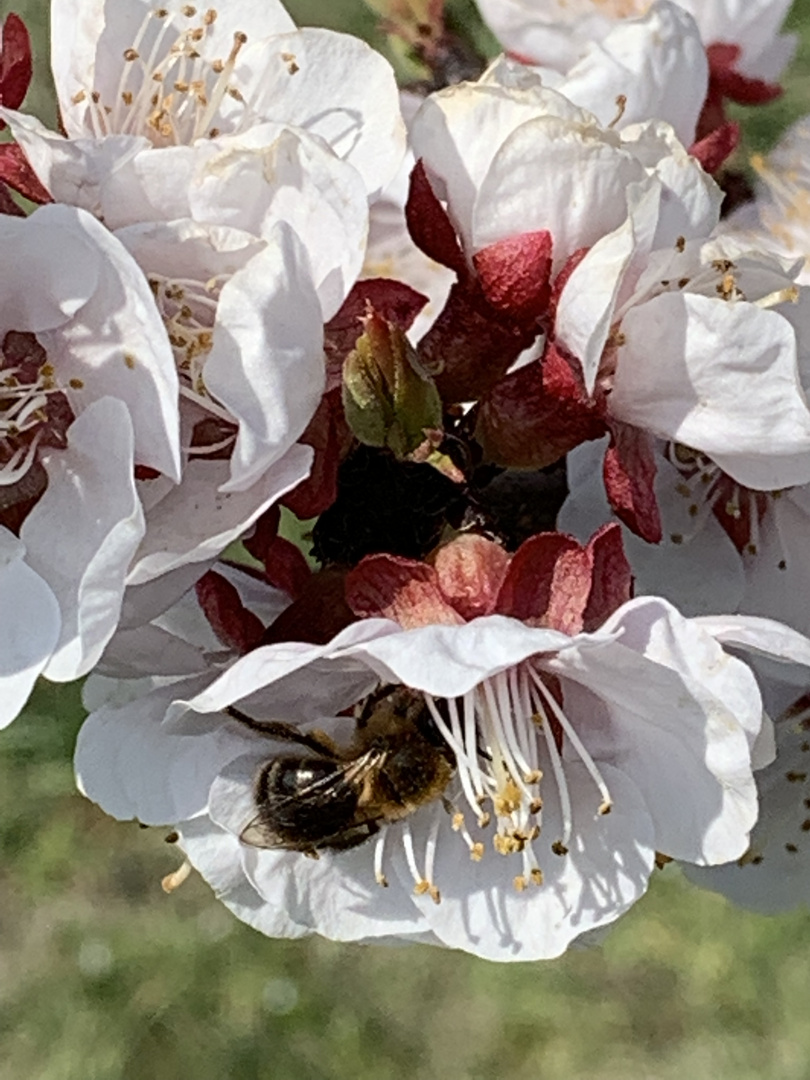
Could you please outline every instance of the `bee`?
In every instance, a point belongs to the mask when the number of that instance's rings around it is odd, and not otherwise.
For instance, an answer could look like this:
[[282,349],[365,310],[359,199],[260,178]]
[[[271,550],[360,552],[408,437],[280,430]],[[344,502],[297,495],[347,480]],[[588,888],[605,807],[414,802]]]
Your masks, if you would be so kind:
[[406,688],[385,686],[370,696],[361,710],[351,744],[343,749],[321,732],[304,733],[283,722],[255,720],[233,707],[226,710],[233,718],[270,737],[306,748],[309,754],[280,754],[262,764],[253,782],[257,813],[239,835],[244,843],[261,848],[296,851],[316,858],[321,851],[341,852],[354,848],[378,833],[383,825],[403,819],[421,807],[442,796],[456,769],[452,751],[440,734],[422,696]]

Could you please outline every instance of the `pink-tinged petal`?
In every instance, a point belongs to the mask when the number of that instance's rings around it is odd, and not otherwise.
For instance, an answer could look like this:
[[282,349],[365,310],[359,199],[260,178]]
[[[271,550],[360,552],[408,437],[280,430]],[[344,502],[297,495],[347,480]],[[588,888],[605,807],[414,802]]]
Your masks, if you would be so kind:
[[[443,944],[490,960],[521,961],[553,958],[562,954],[573,939],[590,930],[613,922],[646,891],[657,841],[650,815],[631,777],[606,764],[599,767],[616,799],[610,815],[597,815],[594,783],[580,763],[566,763],[566,778],[573,806],[573,838],[567,855],[554,855],[550,843],[562,833],[561,813],[556,788],[550,784],[543,791],[543,835],[532,845],[544,878],[541,886],[530,882],[522,892],[514,888],[514,862],[488,851],[480,862],[471,861],[467,847],[447,825],[439,833],[435,864],[435,883],[442,896],[438,905],[428,895],[412,897],[426,922]],[[414,881],[399,843],[389,842],[399,891],[412,892]],[[424,812],[414,823],[416,850],[420,859],[430,820]],[[492,838],[483,833],[473,836],[489,845]]]
[[145,537],[137,552],[127,581],[127,585],[140,585],[189,563],[203,563],[213,558],[254,523],[261,513],[307,476],[313,456],[309,448],[296,444],[251,487],[244,491],[224,492],[222,488],[229,474],[228,461],[194,459],[186,466],[182,483],[171,488],[166,495],[147,510]]
[[778,314],[745,302],[729,303],[695,294],[666,293],[630,310],[622,322],[624,341],[619,350],[609,409],[620,420],[706,452],[727,473],[748,488],[774,489],[810,481],[810,414],[799,383],[794,332],[789,323]]
[[546,313],[550,298],[550,277],[553,242],[551,234],[545,230],[508,237],[478,251],[472,258],[484,295],[493,308],[503,316],[516,322],[532,324]]
[[60,613],[57,601],[47,583],[24,562],[24,545],[6,529],[0,526],[0,608],[3,612],[0,631],[0,729],[10,723],[22,709],[34,684],[44,668],[58,640],[60,631]]
[[460,535],[439,549],[433,560],[441,592],[459,614],[466,620],[489,614],[495,611],[500,591],[510,563],[510,556],[501,545],[484,537],[470,533]]
[[[180,479],[180,462],[177,373],[169,340],[146,277],[122,244],[90,215],[70,207],[55,205],[41,208],[29,219],[53,245],[54,228],[77,238],[74,247],[82,245],[94,251],[97,264],[95,287],[75,319],[49,333],[38,332],[38,337],[64,384],[76,379],[78,387],[67,391],[72,406],[77,415],[91,403],[109,395],[126,403],[135,432],[135,462],[155,469],[174,480]],[[104,327],[103,332],[88,333],[88,327]]]
[[120,707],[105,706],[90,715],[79,732],[74,761],[79,789],[112,816],[122,820],[136,818],[145,824],[168,825],[203,813],[207,807],[210,787],[223,765],[252,748],[256,739],[247,728],[218,716],[210,725],[199,716],[197,730],[192,734],[176,734],[163,725],[163,718],[171,701],[181,693],[192,694],[210,678],[209,674],[164,687]]
[[611,419],[609,426],[611,438],[603,461],[603,476],[606,493],[613,512],[629,528],[648,543],[658,543],[662,537],[661,519],[654,488],[656,469],[653,439],[644,431]]
[[369,197],[374,200],[395,175],[405,153],[405,127],[401,117],[398,92],[391,65],[359,38],[320,28],[308,28],[263,42],[248,43],[243,55],[244,66],[253,65],[254,81],[244,91],[257,115],[299,127],[325,141],[337,155],[354,167],[362,177]]
[[[550,115],[525,122],[503,141],[479,187],[473,215],[472,245],[476,251],[504,238],[531,230],[548,229],[554,240],[554,271],[560,270],[568,256],[583,246],[591,246],[605,234],[617,228],[627,218],[627,186],[645,179],[644,167],[629,153],[621,149],[615,136],[597,127],[594,121],[578,125]],[[566,176],[567,183],[559,183],[560,176]]]
[[411,173],[405,213],[408,229],[414,242],[421,251],[436,262],[463,276],[467,271],[467,264],[454,228],[446,211],[434,192],[422,161],[418,160]]
[[346,598],[350,608],[358,616],[364,618],[380,617],[394,620],[404,628],[437,624],[459,625],[465,620],[443,596],[436,570],[427,564],[404,558],[385,554],[367,555],[346,577]]
[[205,383],[212,396],[223,404],[239,422],[239,432],[231,458],[231,475],[222,490],[241,493],[260,481],[264,473],[277,463],[303,432],[317,408],[325,386],[322,321],[319,302],[312,283],[306,251],[293,231],[281,222],[274,228],[269,245],[223,286],[218,303],[212,349],[205,363]]
[[115,629],[120,614],[127,568],[144,533],[144,520],[133,477],[133,428],[125,404],[109,397],[93,403],[70,425],[67,448],[41,456],[48,474],[48,488],[22,525],[21,536],[27,550],[27,564],[46,580],[58,601],[62,617],[61,637],[45,670],[47,677],[60,682],[83,676],[94,666]]

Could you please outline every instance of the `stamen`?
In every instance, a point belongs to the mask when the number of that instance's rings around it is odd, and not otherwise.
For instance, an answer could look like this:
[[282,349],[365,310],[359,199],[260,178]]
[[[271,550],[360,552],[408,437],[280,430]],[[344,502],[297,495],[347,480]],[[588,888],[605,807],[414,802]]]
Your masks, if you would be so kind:
[[451,731],[447,726],[431,695],[425,693],[424,698],[436,726],[452,750],[456,758],[458,775],[465,796],[469,804],[475,813],[479,813],[479,806],[477,800],[477,794],[472,785],[471,778],[479,772],[477,763],[470,760],[460,739],[456,734],[459,728],[459,721],[456,703],[455,699],[448,699],[448,709],[455,731]]
[[414,851],[413,838],[410,826],[410,822],[406,820],[403,824],[403,844],[409,869],[413,878],[415,883],[414,892],[417,895],[423,895],[431,892],[431,883],[420,873],[417,865]]
[[186,859],[177,870],[163,877],[161,885],[166,894],[170,894],[182,885],[189,876],[192,869],[190,862]]
[[544,709],[543,702],[535,687],[532,687],[530,691],[533,706],[535,710],[534,721],[536,726],[540,728],[544,736],[560,798],[561,812],[563,824],[562,840],[552,844],[552,850],[556,853],[566,853],[569,847],[572,830],[572,813],[570,797],[559,752]]
[[429,884],[429,893],[435,904],[440,903],[441,896],[437,887],[433,884],[435,857],[440,827],[442,819],[440,803],[436,808],[426,844],[425,857],[425,879]]
[[388,881],[383,871],[383,861],[385,842],[387,832],[387,828],[383,828],[380,832],[375,844],[374,859],[374,871],[375,881],[382,887],[388,887]]
[[800,293],[799,289],[796,285],[792,285],[771,293],[753,302],[757,306],[764,309],[768,309],[784,302],[797,303],[799,299]]
[[20,447],[15,451],[10,460],[0,467],[0,487],[16,483],[25,476],[33,463],[42,433],[37,431],[28,447]]
[[604,815],[610,812],[613,802],[608,789],[595,763],[554,697],[533,668],[528,667],[529,675],[537,688],[545,699],[568,740],[578,755],[597,786],[602,797],[602,801],[598,809],[598,814]]

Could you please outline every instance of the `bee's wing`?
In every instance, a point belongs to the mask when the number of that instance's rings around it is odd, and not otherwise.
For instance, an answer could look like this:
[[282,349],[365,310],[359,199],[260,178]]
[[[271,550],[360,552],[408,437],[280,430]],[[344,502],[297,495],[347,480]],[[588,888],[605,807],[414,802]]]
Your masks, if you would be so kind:
[[[334,773],[314,781],[292,795],[273,799],[272,809],[262,808],[240,833],[241,841],[253,847],[282,850],[302,850],[303,839],[311,827],[313,835],[312,848],[329,845],[331,838],[364,826],[378,815],[363,813],[362,809],[367,782],[384,763],[386,752],[372,749],[359,757],[340,764]],[[367,827],[357,842],[371,835]]]

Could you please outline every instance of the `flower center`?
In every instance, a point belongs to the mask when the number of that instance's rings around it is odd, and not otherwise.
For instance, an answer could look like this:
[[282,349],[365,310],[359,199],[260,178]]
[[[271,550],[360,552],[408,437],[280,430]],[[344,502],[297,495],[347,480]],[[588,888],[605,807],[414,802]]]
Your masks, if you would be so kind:
[[[34,476],[38,450],[43,446],[63,448],[67,445],[66,431],[75,418],[67,397],[57,382],[54,368],[48,361],[45,351],[32,334],[13,332],[6,333],[0,352],[0,520],[11,528],[22,523],[6,514],[24,502],[28,508],[44,489],[45,478],[40,467],[38,475]],[[70,389],[82,389],[81,379],[70,379]]]
[[802,126],[796,130],[769,161],[758,154],[751,156],[751,165],[766,185],[770,201],[760,201],[760,216],[771,233],[786,250],[805,255],[801,232],[810,228],[810,178],[806,161],[808,137],[806,127]]
[[[456,778],[447,798],[437,804],[426,842],[422,867],[416,855],[413,832],[407,819],[401,823],[403,848],[418,894],[429,893],[437,903],[441,897],[432,877],[443,812],[450,811],[453,830],[463,839],[474,862],[485,858],[488,845],[481,839],[474,839],[467,822],[471,813],[479,837],[491,828],[491,853],[517,858],[513,885],[520,892],[544,882],[536,851],[544,836],[542,787],[549,773],[558,795],[562,828],[549,845],[554,854],[563,858],[569,851],[573,827],[573,813],[562,750],[564,746],[580,760],[593,780],[595,790],[594,813],[604,815],[611,811],[612,798],[601,773],[557,699],[558,687],[530,661],[493,676],[460,698],[438,700],[428,694],[423,695],[432,720],[456,758]],[[374,863],[377,882],[385,884],[383,868],[386,832],[384,828],[376,842]]]
[[[782,491],[765,492],[748,489],[732,479],[705,455],[681,444],[669,443],[665,452],[667,459],[678,470],[679,478],[675,488],[677,495],[685,502],[692,529],[670,533],[670,541],[675,544],[689,543],[701,531],[711,516],[715,517],[741,554],[754,556],[760,553],[760,537],[762,523],[772,502],[782,497]],[[779,561],[780,570],[785,568],[785,559]]]
[[205,384],[204,375],[205,363],[213,345],[213,334],[216,310],[221,289],[228,279],[228,275],[220,275],[203,282],[187,279],[173,279],[151,272],[148,276],[158,309],[165,324],[174,355],[180,382],[180,395],[206,411],[218,423],[214,426],[204,420],[196,426],[191,446],[184,448],[190,453],[212,455],[231,447],[236,435],[236,423],[231,413],[211,396]]
[[221,133],[212,123],[226,98],[239,102],[244,108],[237,122],[229,121],[229,131],[238,132],[251,124],[253,116],[239,89],[231,81],[239,53],[248,38],[241,30],[233,34],[233,47],[226,58],[210,60],[201,55],[201,45],[217,18],[217,11],[211,8],[201,13],[190,3],[174,13],[163,7],[148,11],[130,46],[124,50],[120,78],[113,100],[104,100],[98,89],[81,89],[72,99],[75,104],[88,100],[90,124],[94,135],[100,137],[114,133],[145,135],[156,147],[190,144],[202,137],[214,138]]

